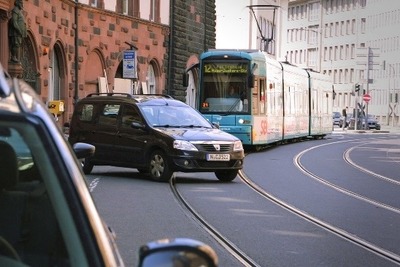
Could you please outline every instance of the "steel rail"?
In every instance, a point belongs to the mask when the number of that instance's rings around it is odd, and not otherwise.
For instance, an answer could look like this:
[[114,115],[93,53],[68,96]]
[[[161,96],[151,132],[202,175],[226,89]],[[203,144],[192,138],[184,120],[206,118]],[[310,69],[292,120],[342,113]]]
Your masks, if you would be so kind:
[[209,223],[197,212],[195,210],[184,198],[179,192],[176,185],[176,178],[175,176],[170,179],[169,185],[171,190],[175,197],[177,201],[181,206],[186,215],[194,220],[207,232],[223,247],[235,258],[241,263],[245,266],[252,267],[260,267],[260,265],[258,264],[242,251],[232,242],[226,237],[222,234]]

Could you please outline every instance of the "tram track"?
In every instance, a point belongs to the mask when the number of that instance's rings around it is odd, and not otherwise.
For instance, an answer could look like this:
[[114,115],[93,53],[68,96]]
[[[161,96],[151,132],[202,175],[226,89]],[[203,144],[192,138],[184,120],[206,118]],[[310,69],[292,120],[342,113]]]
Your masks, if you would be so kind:
[[172,192],[176,200],[180,204],[187,216],[194,220],[207,232],[223,247],[235,258],[244,266],[249,267],[260,267],[260,265],[254,261],[225,236],[216,229],[204,218],[197,212],[195,210],[183,196],[179,192],[176,185],[176,178],[175,176],[170,179],[169,185]]
[[[333,225],[328,222],[314,216],[282,200],[265,190],[250,179],[243,171],[239,171],[239,177],[247,186],[267,200],[274,203],[282,208],[323,229],[380,257],[397,265],[400,265],[400,255],[381,247],[339,227]],[[170,180],[170,187],[175,197],[189,217],[193,219],[234,257],[244,266],[261,266],[254,261],[225,236],[222,234],[210,224],[198,213],[192,207],[178,191],[175,177]],[[301,160],[302,156],[306,153],[323,146],[331,145],[348,142],[359,142],[355,139],[350,140],[343,140],[320,145],[312,147],[301,152],[294,156],[293,161],[295,166],[308,176],[340,192],[357,199],[385,209],[395,213],[400,214],[400,209],[374,200],[366,197],[334,184],[308,170],[302,165]],[[344,160],[349,164],[372,175],[374,174],[381,179],[386,180],[383,176],[368,171],[354,163],[350,158],[351,149],[347,149],[343,155]]]
[[350,242],[357,245],[378,255],[397,264],[400,264],[400,255],[386,250],[352,234],[342,229],[328,223],[318,218],[311,215],[304,211],[293,206],[288,203],[283,201],[271,194],[267,192],[262,188],[252,181],[242,172],[239,177],[243,180],[242,181],[259,194],[265,198],[275,203],[283,208],[300,217],[318,226],[323,229],[328,231]]
[[361,171],[377,178],[393,184],[399,186],[400,186],[400,181],[392,179],[388,177],[378,174],[363,167],[357,164],[353,161],[351,159],[350,154],[353,150],[362,146],[366,144],[360,144],[360,145],[347,149],[344,154],[343,158],[346,163],[357,169]]
[[[306,153],[310,152],[311,150],[330,145],[335,144],[335,143],[324,144],[312,147],[303,151],[298,154],[293,158],[293,162],[296,167],[305,174],[315,180],[333,189],[349,196],[368,203],[395,213],[400,214],[400,209],[386,204],[369,198],[347,189],[337,185],[313,173],[303,166],[301,162],[301,157]],[[386,177],[386,179],[382,176],[367,170],[353,163],[350,159],[349,155],[348,154],[343,156],[343,157],[347,163],[360,170],[364,172],[375,176],[381,179],[389,181],[395,183],[393,180]],[[349,150],[344,153],[346,154]],[[338,142],[343,142],[342,140]]]
[[[341,141],[337,142],[334,142],[327,144],[318,145],[302,151],[293,158],[293,162],[296,167],[308,176],[321,183],[349,196],[395,213],[400,214],[400,209],[364,196],[342,187],[330,182],[327,180],[313,173],[303,166],[301,162],[301,157],[312,150],[325,146],[346,142],[347,141]],[[344,230],[329,224],[319,219],[306,214],[306,218],[334,233],[358,245],[394,262],[395,263],[400,264],[400,255],[384,249],[354,235],[345,231]],[[368,170],[354,163],[350,157],[350,152],[355,148],[353,147],[344,151],[343,158],[346,163],[359,170],[378,178],[397,185],[400,185],[398,181],[383,176]],[[357,148],[369,142],[364,142],[356,146]]]

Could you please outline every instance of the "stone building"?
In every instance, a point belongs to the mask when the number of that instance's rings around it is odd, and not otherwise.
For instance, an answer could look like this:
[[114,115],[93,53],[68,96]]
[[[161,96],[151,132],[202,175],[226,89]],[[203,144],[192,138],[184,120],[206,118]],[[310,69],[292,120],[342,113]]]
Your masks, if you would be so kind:
[[[198,1],[192,0],[188,1],[176,0],[171,0],[171,28],[169,57],[170,61],[168,65],[170,66],[168,77],[168,93],[194,107],[195,105],[196,92],[198,77],[197,69],[193,68],[199,61],[199,56],[202,52],[215,47],[216,39],[215,26],[216,28],[216,21],[215,0]],[[188,86],[183,84],[183,76],[188,73]]]
[[[91,92],[129,91],[135,93],[168,93],[182,101],[186,101],[186,89],[183,85],[183,75],[190,66],[196,63],[199,54],[205,49],[215,47],[215,0],[199,1],[172,0],[168,1],[150,0],[23,0],[23,11],[28,33],[23,43],[21,62],[17,64],[10,61],[10,55],[7,26],[14,4],[13,0],[0,0],[0,62],[11,75],[21,77],[33,87],[45,103],[55,100],[61,100],[64,104],[64,112],[57,117],[60,126],[69,121],[73,111],[74,103]],[[126,79],[124,55],[126,51],[135,53],[135,77],[130,76]],[[189,71],[195,79],[195,74]]]

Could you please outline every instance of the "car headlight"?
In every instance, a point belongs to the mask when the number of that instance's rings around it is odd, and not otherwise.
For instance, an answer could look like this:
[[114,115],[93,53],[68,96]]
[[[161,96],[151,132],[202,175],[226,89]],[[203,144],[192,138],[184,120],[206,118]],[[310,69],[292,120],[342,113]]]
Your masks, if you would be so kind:
[[243,150],[243,146],[241,141],[235,141],[233,149],[235,151],[239,151]]
[[175,140],[173,143],[173,147],[174,149],[190,151],[198,151],[198,149],[191,143],[187,141],[179,140]]

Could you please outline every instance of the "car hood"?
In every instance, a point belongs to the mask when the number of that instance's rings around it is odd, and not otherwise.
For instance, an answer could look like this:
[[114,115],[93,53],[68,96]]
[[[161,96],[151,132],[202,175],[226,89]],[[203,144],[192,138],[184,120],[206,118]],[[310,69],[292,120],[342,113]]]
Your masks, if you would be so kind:
[[195,128],[187,127],[189,128],[162,127],[154,128],[155,130],[160,132],[173,138],[178,140],[197,141],[235,141],[239,139],[230,134],[218,129],[212,128]]

